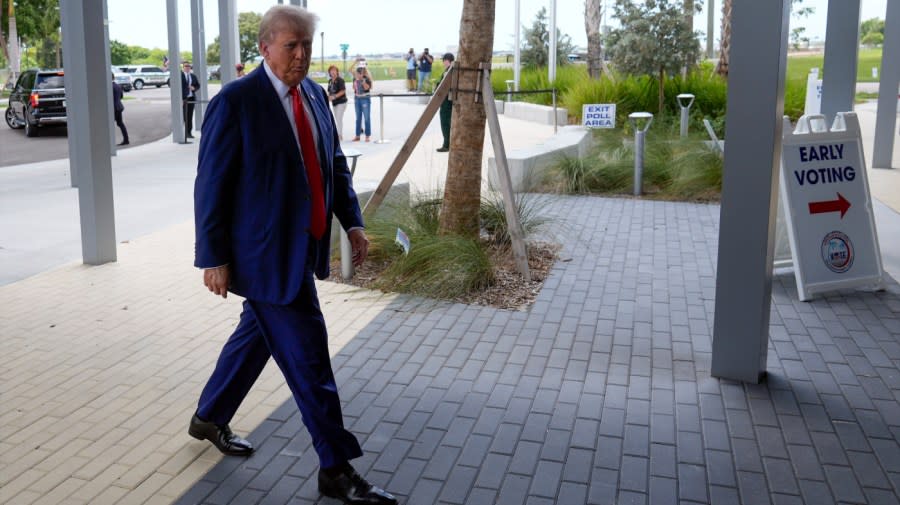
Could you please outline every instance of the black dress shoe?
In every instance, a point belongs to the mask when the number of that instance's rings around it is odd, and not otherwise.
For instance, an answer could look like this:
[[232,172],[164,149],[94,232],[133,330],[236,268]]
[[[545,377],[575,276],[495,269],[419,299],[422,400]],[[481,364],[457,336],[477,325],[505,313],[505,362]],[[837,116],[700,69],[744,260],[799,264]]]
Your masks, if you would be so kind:
[[130,144],[131,143],[127,140],[124,140],[117,145],[120,146],[125,146]]
[[443,147],[443,146],[435,150],[438,152],[442,152],[441,153],[450,151],[449,150],[449,147]]
[[349,505],[397,505],[398,501],[393,495],[369,483],[351,467],[348,464],[345,470],[333,477],[320,469],[318,476],[318,482],[319,492],[325,496],[338,499]]
[[228,425],[217,425],[211,422],[202,421],[195,413],[191,420],[188,432],[192,437],[201,440],[207,440],[211,442],[223,453],[227,455],[242,456],[249,456],[253,453],[254,449],[250,442],[234,434],[230,429]]
[[193,135],[189,134],[185,136],[187,137],[185,138],[189,139],[193,139],[194,137]]

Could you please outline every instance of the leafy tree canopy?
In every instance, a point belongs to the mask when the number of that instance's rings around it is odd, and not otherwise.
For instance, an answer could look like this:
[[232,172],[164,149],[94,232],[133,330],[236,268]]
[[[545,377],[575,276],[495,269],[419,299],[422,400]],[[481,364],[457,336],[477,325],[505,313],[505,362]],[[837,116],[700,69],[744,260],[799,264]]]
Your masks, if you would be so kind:
[[631,0],[617,0],[614,6],[614,16],[620,21],[620,27],[611,31],[608,36],[606,46],[617,70],[626,74],[658,76],[662,73],[674,74],[680,72],[683,67],[695,64],[699,58],[700,48],[696,34],[690,31],[686,23],[681,3],[670,0],[649,0],[638,4]]
[[883,40],[885,25],[884,20],[877,18],[872,18],[861,23],[860,28],[860,34],[861,38],[865,38],[867,36],[871,34],[880,34]]
[[[546,7],[542,7],[537,13],[531,28],[524,28],[524,46],[521,53],[521,60],[524,67],[540,67],[548,65],[549,55],[549,31]],[[568,63],[567,55],[575,50],[569,34],[563,34],[557,30],[557,65],[563,65]]]
[[[259,56],[258,45],[258,34],[262,16],[254,12],[241,12],[238,17],[238,33],[240,49],[240,62],[247,62],[252,60]],[[220,38],[217,36],[207,49],[207,60],[209,63],[220,62],[221,56]]]

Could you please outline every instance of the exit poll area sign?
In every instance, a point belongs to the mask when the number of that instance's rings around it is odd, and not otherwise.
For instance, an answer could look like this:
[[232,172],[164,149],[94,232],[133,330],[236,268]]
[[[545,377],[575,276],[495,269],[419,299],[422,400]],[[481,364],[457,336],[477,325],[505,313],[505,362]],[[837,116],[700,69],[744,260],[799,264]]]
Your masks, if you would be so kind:
[[582,117],[583,119],[582,125],[589,128],[615,128],[616,110],[616,104],[584,104]]
[[823,115],[801,116],[796,129],[792,128],[789,119],[784,119],[781,180],[781,189],[800,300],[807,301],[816,293],[838,289],[865,286],[882,287],[883,272],[861,143],[858,119],[854,112],[838,113],[833,128],[829,132]]

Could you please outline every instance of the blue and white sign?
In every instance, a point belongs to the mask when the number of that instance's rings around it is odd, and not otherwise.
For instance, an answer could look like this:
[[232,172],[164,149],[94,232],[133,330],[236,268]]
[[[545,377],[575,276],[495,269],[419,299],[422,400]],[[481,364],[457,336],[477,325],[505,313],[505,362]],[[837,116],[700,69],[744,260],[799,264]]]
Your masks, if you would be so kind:
[[858,118],[854,112],[838,113],[830,132],[822,115],[806,115],[800,118],[796,129],[792,129],[789,119],[784,119],[781,180],[781,193],[800,300],[809,301],[814,293],[837,289],[865,286],[883,287],[883,271],[861,143]]
[[819,78],[818,68],[812,68],[808,75],[805,101],[804,114],[808,116],[821,113],[822,86],[823,80]]
[[616,104],[583,104],[582,125],[589,128],[615,128],[616,112]]

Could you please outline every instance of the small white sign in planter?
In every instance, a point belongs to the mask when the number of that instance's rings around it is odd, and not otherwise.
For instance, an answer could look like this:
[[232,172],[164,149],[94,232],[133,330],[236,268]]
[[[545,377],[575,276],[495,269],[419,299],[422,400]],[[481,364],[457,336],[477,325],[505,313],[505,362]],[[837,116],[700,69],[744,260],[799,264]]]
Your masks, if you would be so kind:
[[616,104],[584,104],[582,117],[583,119],[582,125],[589,128],[615,128],[616,112]]
[[812,68],[808,74],[804,113],[807,115],[819,114],[821,111],[822,85],[823,81],[819,77],[818,68]]
[[798,122],[796,130],[792,130],[789,118],[784,119],[781,180],[781,191],[799,296],[802,301],[810,300],[813,293],[862,286],[883,287],[883,270],[862,149],[858,118],[854,112],[838,113],[830,132],[823,115],[802,116]]

